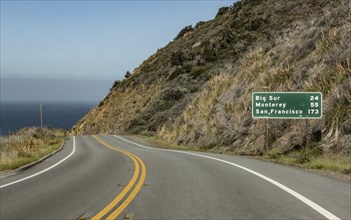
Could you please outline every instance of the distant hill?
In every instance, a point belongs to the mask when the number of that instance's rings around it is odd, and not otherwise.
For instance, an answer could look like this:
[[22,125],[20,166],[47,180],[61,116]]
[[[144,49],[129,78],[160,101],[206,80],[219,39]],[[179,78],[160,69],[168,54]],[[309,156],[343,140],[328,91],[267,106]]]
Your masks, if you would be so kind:
[[323,93],[323,118],[319,120],[309,120],[310,126],[306,128],[305,120],[269,120],[269,143],[272,148],[284,153],[307,146],[326,152],[331,152],[350,155],[351,135],[351,16],[349,0],[242,0],[229,7],[220,8],[214,20],[199,23],[194,27],[185,27],[171,43],[160,49],[146,60],[123,81],[116,81],[105,99],[80,121],[72,130],[77,134],[114,133],[141,134],[156,136],[167,141],[206,149],[213,148],[245,154],[262,154],[264,137],[264,120],[256,120],[251,117],[251,95],[253,91],[314,91]]

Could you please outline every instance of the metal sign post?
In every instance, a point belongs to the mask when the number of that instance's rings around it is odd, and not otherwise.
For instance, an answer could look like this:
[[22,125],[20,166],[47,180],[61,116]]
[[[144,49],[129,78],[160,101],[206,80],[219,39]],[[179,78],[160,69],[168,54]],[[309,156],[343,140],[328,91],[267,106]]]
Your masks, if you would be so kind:
[[268,119],[265,119],[265,137],[264,142],[265,140],[264,146],[264,150],[266,153],[269,149],[269,132],[268,127],[269,127],[268,123],[269,123]]

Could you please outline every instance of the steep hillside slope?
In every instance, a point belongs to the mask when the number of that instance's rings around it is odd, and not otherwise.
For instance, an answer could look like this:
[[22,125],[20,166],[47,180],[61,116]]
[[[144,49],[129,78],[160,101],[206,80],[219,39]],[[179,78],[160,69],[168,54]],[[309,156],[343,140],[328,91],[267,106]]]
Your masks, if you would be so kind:
[[308,145],[318,152],[333,152],[350,155],[351,141],[351,14],[348,0],[296,0],[292,1],[280,0],[243,0],[230,7],[220,9],[215,19],[207,22],[200,22],[194,27],[185,27],[174,40],[143,62],[129,77],[122,81],[116,81],[106,98],[73,128],[73,132],[77,134],[106,133],[127,133],[153,135],[168,141],[180,144],[193,145],[202,148],[215,148],[246,154],[261,154],[264,140],[264,120],[254,120],[251,116],[251,92],[256,91],[314,91],[323,93],[323,118],[319,120],[310,120],[306,128],[306,120],[269,120],[269,142],[272,148],[285,153]]

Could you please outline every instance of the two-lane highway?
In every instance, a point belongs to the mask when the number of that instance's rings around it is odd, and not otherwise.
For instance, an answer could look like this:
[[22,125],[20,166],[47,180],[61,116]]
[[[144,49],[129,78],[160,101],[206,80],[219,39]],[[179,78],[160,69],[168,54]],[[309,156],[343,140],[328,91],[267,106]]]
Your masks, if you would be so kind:
[[350,219],[351,184],[312,174],[293,168],[245,158],[205,153],[177,151],[157,149],[135,143],[126,137],[114,136],[83,136],[72,138],[66,142],[63,150],[42,163],[17,175],[1,179],[0,186],[0,219],[77,219],[81,218],[108,219],[131,217],[135,219],[329,219]]
[[117,195],[122,192],[124,187],[118,184],[127,183],[132,178],[135,169],[135,165],[132,159],[127,155],[117,151],[113,151],[102,145],[93,138],[87,136],[83,137],[75,138],[75,145],[73,139],[66,142],[64,150],[43,163],[18,175],[1,180],[1,186],[25,178],[48,168],[60,161],[75,150],[75,153],[69,158],[54,168],[34,177],[18,183],[1,188],[1,211],[0,213],[1,219],[77,219],[82,216],[91,217],[103,210]]

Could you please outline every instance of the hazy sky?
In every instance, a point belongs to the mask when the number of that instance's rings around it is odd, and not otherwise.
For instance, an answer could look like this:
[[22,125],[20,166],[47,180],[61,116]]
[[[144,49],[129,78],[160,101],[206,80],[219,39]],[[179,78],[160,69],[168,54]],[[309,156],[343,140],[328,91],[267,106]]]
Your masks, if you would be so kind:
[[[59,88],[57,79],[66,80],[75,79],[76,84],[69,89],[83,91],[87,87],[78,82],[83,79],[92,83],[96,80],[100,80],[96,88],[103,94],[107,94],[109,88],[115,79],[122,79],[127,70],[132,71],[144,60],[171,41],[183,27],[190,24],[194,25],[199,21],[212,20],[220,7],[232,5],[234,0],[224,1],[95,1],[1,1],[1,100],[29,100],[38,94],[43,93],[43,89],[31,94],[35,83],[31,86],[36,79],[41,79],[40,84]],[[64,99],[52,91],[40,99]],[[105,96],[97,92],[91,93],[87,90],[92,100],[98,100]],[[81,100],[81,96],[73,93],[71,99]],[[12,83],[6,83],[10,77]],[[18,94],[12,93],[19,90]]]

